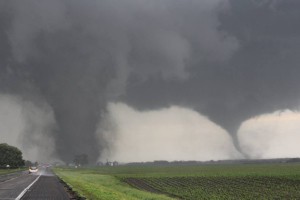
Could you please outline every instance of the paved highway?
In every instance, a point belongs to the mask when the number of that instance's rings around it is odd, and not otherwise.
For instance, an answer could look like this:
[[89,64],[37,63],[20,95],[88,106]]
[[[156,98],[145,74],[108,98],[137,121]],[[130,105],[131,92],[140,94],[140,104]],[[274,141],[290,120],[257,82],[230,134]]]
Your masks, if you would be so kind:
[[38,173],[32,174],[28,174],[28,172],[18,173],[8,176],[0,176],[0,200],[60,200],[65,200],[70,199],[70,197],[56,176],[52,173],[51,169],[47,168],[40,168]]

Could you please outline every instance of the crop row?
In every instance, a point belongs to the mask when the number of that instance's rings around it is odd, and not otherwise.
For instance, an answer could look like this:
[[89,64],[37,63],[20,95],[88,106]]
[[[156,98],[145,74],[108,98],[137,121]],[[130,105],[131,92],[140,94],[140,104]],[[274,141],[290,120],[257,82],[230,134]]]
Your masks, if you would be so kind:
[[282,177],[267,177],[262,176],[254,177],[228,177],[162,177],[128,178],[124,178],[124,181],[133,186],[139,189],[146,190],[151,192],[162,193],[182,199],[300,199],[300,180],[296,180]]

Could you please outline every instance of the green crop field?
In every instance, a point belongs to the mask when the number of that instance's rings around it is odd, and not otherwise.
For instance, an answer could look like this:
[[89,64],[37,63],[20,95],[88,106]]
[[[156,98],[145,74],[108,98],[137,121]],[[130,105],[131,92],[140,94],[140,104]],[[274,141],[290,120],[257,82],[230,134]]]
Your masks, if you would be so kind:
[[84,169],[56,168],[55,172],[76,191],[89,199],[189,199],[287,199],[300,199],[300,164],[237,164],[235,165],[210,165],[188,166],[128,166],[108,167],[88,168]]

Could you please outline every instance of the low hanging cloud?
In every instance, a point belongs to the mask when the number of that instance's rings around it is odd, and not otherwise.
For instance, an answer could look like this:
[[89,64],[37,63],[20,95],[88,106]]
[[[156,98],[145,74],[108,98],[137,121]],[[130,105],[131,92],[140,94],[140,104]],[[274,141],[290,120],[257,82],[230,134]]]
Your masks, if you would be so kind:
[[99,127],[98,132],[103,134],[98,134],[107,141],[107,145],[102,154],[100,159],[118,160],[116,161],[126,162],[164,160],[204,160],[233,159],[243,157],[235,148],[233,144],[232,139],[226,131],[212,122],[206,117],[190,109],[177,106],[173,106],[159,110],[147,111],[139,111],[134,109],[123,103],[108,103],[108,112]]
[[14,146],[20,146],[21,141],[20,134],[20,130],[24,130],[25,124],[24,125],[24,120],[22,117],[22,108],[19,103],[17,103],[18,100],[14,97],[5,95],[1,95],[0,98],[0,125],[1,139],[1,143],[3,143],[4,142]]
[[10,145],[18,147],[22,151],[24,159],[27,159],[33,161],[39,160],[40,161],[48,161],[54,158],[54,154],[55,146],[53,139],[50,135],[54,133],[55,122],[52,111],[47,105],[43,104],[33,104],[32,102],[24,100],[16,96],[10,95],[0,95],[0,128],[1,136],[0,143],[6,143]]
[[300,157],[300,147],[299,143],[300,139],[300,113],[287,110],[283,111],[277,111],[273,113],[261,115],[243,122],[238,132],[238,138],[240,145],[242,151],[251,158],[268,158],[291,157]]

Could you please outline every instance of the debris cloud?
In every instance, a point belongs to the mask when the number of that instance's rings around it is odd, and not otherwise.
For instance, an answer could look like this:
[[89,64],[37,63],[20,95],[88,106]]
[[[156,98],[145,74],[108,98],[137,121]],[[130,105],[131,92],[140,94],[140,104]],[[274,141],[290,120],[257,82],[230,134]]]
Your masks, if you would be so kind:
[[100,137],[104,137],[107,145],[100,157],[105,161],[105,159],[121,161],[122,162],[141,162],[159,160],[177,161],[182,160],[208,160],[233,159],[242,158],[242,156],[234,147],[231,136],[222,128],[209,120],[208,118],[190,109],[177,106],[157,110],[145,111],[139,111],[132,108],[123,103],[110,103],[108,106],[108,112],[106,117],[100,125],[98,130]]
[[238,132],[238,136],[242,152],[250,158],[264,158],[262,159],[271,158],[288,158],[299,157],[299,153],[300,149],[299,145],[300,135],[299,131],[300,127],[300,113],[297,111],[284,110],[282,111],[277,111],[273,113],[265,114],[255,117],[243,122]]

